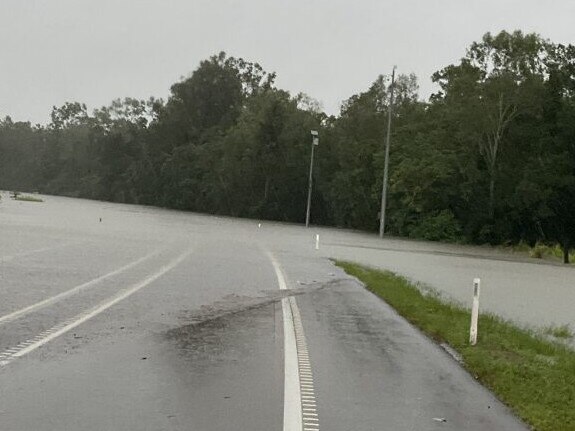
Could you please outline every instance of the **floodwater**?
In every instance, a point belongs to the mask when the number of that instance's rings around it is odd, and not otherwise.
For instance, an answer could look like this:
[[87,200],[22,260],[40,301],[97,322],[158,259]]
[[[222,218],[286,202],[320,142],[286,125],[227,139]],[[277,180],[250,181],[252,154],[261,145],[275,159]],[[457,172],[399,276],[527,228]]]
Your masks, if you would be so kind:
[[[12,201],[4,194],[0,210],[0,429],[19,431],[65,429],[97,430],[108,429],[169,430],[282,429],[287,375],[282,298],[290,298],[302,315],[298,343],[305,339],[305,388],[315,387],[314,397],[302,389],[301,406],[306,399],[314,413],[303,419],[329,430],[417,429],[468,430],[498,429],[525,430],[524,426],[485,389],[476,383],[453,359],[355,281],[333,265],[329,258],[343,258],[396,271],[434,286],[451,297],[465,302],[470,299],[472,277],[482,276],[482,307],[525,323],[570,322],[572,317],[564,305],[574,298],[567,287],[575,273],[569,268],[525,262],[481,249],[387,239],[341,230],[218,217],[146,207],[46,196],[43,203]],[[286,280],[287,289],[280,290],[272,256]],[[320,249],[315,251],[315,235],[320,234]],[[519,288],[524,295],[520,301],[515,298]]]

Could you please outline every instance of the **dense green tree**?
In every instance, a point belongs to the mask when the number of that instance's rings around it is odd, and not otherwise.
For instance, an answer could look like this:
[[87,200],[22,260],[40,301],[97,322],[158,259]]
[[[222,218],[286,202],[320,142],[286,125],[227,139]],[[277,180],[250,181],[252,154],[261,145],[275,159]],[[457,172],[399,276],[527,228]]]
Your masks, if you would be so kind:
[[[523,128],[539,115],[543,82],[547,68],[545,61],[548,56],[549,44],[534,34],[525,35],[518,31],[513,33],[502,32],[496,36],[487,33],[480,42],[473,43],[460,64],[449,66],[433,75],[433,79],[440,85],[441,91],[432,98],[433,102],[441,104],[450,122],[456,124],[454,138],[462,148],[461,153],[470,152],[469,156],[463,156],[470,164],[466,185],[475,190],[474,197],[480,204],[479,208],[470,203],[469,208],[476,207],[479,212],[464,223],[470,223],[472,237],[482,240],[501,241],[509,228],[505,224],[509,194],[516,187],[517,181],[516,175],[509,177],[510,172],[517,173],[508,165],[524,158],[535,136],[525,136]],[[497,184],[503,180],[503,185],[498,192]]]
[[31,126],[29,122],[15,122],[8,116],[0,120],[0,182],[3,188],[19,190],[36,190],[41,177],[42,163],[38,150],[42,147],[45,138],[41,127]]
[[532,217],[538,230],[532,237],[561,244],[565,263],[569,262],[569,250],[575,243],[575,220],[572,216],[575,212],[575,46],[556,46],[549,63],[549,78],[545,84],[545,97],[542,104],[542,118],[543,132],[539,138],[537,152],[530,158],[529,167],[530,175],[526,177],[522,185],[529,189],[533,208]]

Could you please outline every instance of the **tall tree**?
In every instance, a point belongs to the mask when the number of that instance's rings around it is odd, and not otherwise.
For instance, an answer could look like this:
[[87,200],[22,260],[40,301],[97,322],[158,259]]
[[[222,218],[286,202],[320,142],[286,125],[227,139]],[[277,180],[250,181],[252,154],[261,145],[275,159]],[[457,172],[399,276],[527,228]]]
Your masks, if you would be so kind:
[[510,129],[515,119],[529,111],[537,102],[533,96],[536,87],[541,86],[546,68],[545,60],[548,55],[548,43],[535,34],[524,34],[519,31],[508,33],[504,31],[495,36],[487,33],[480,42],[473,43],[467,53],[458,65],[451,65],[434,74],[433,80],[440,85],[441,91],[432,99],[436,102],[442,102],[458,127],[458,139],[463,143],[472,143],[481,159],[487,178],[486,220],[493,224],[495,216],[497,193],[496,186],[498,178],[502,175],[501,161]]

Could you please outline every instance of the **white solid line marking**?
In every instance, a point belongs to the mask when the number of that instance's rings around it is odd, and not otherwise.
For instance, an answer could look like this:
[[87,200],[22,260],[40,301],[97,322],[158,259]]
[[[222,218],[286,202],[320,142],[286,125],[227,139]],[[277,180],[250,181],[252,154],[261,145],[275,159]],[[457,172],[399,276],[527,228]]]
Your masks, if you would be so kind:
[[[287,288],[287,284],[280,265],[273,254],[270,252],[267,253],[271,261],[275,272],[279,287],[280,290],[286,290]],[[293,323],[292,321],[292,325],[293,327]],[[294,338],[295,340],[295,336],[294,334]]]
[[[315,396],[309,353],[297,303],[293,295],[281,299],[284,331],[284,362],[285,366],[284,375],[284,431],[299,431],[304,430],[319,431],[319,422],[317,418]],[[288,284],[280,265],[271,252],[266,251],[273,265],[280,290],[286,290]]]
[[71,289],[51,297],[45,299],[29,306],[0,317],[0,324],[8,322],[57,302],[82,290],[90,287],[108,278],[112,277],[133,267],[159,253],[161,250],[157,250],[151,253],[107,274],[103,275],[92,280],[79,285]]
[[[16,358],[21,357],[35,350],[43,345],[76,327],[103,312],[117,303],[127,298],[139,290],[153,282],[175,267],[191,254],[192,250],[188,250],[176,258],[162,267],[156,272],[138,283],[114,296],[112,299],[102,303],[88,312],[81,314],[58,325],[57,325],[41,334],[42,337],[35,342],[18,350],[18,352],[14,353],[9,360],[0,362],[0,366],[6,365]],[[23,346],[22,342],[19,346]]]
[[[281,302],[282,308],[284,339],[284,410],[283,431],[301,431],[303,426],[299,382],[299,373],[297,361],[297,350],[295,332],[293,321],[292,312],[288,298],[282,298]],[[267,252],[268,256],[274,268],[278,284],[280,290],[287,290],[287,284],[281,267],[271,252]]]

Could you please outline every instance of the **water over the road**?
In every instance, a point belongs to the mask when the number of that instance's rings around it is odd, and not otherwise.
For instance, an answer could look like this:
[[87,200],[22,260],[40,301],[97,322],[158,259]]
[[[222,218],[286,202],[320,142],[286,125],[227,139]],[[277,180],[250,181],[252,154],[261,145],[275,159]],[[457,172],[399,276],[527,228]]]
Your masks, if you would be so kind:
[[[0,429],[23,430],[81,429],[85,430],[120,429],[162,430],[207,429],[282,429],[285,352],[281,301],[286,295],[301,308],[301,333],[307,340],[305,352],[307,383],[313,374],[314,395],[305,395],[325,426],[332,430],[372,430],[385,425],[395,429],[495,429],[524,430],[524,426],[437,346],[326,259],[340,257],[398,271],[429,283],[464,301],[470,294],[467,272],[487,277],[494,265],[508,281],[516,280],[515,265],[524,265],[536,287],[539,274],[566,269],[517,261],[478,249],[394,240],[380,241],[372,235],[329,229],[256,221],[217,217],[146,207],[45,196],[43,203],[2,201],[0,209],[0,318],[32,305],[32,311],[0,322],[0,350],[8,356],[45,337],[58,325],[81,321],[74,329],[56,337],[32,352],[0,366]],[[485,305],[499,305],[503,314],[529,320],[533,315],[505,303],[514,286],[491,290],[487,282]],[[280,290],[268,251],[272,253],[286,278],[287,289]],[[434,422],[434,416],[449,417],[447,424]],[[315,234],[320,233],[320,250],[315,250]],[[119,295],[125,299],[108,306]],[[44,306],[45,298],[55,298]]]
[[[256,227],[259,221],[235,219],[188,213],[157,208],[46,196],[44,203],[18,202],[9,200],[6,192],[0,207],[0,225],[2,229],[2,240],[0,244],[0,263],[26,252],[32,265],[42,266],[41,259],[46,259],[45,249],[71,246],[71,256],[66,261],[89,258],[91,268],[83,268],[88,272],[150,249],[160,242],[164,243],[183,241],[216,243],[224,241],[272,243],[277,250],[285,252],[313,250],[315,233],[321,234],[319,255],[333,258],[346,259],[384,269],[388,269],[435,288],[450,298],[465,304],[471,304],[473,278],[481,277],[481,308],[527,326],[569,325],[575,330],[575,268],[517,256],[485,247],[462,246],[394,239],[379,239],[375,235],[328,228],[311,228],[306,230],[302,226],[264,222],[261,228]],[[5,268],[2,277],[29,277],[34,284],[35,273],[31,270],[23,275]],[[86,247],[86,243],[96,247]]]

